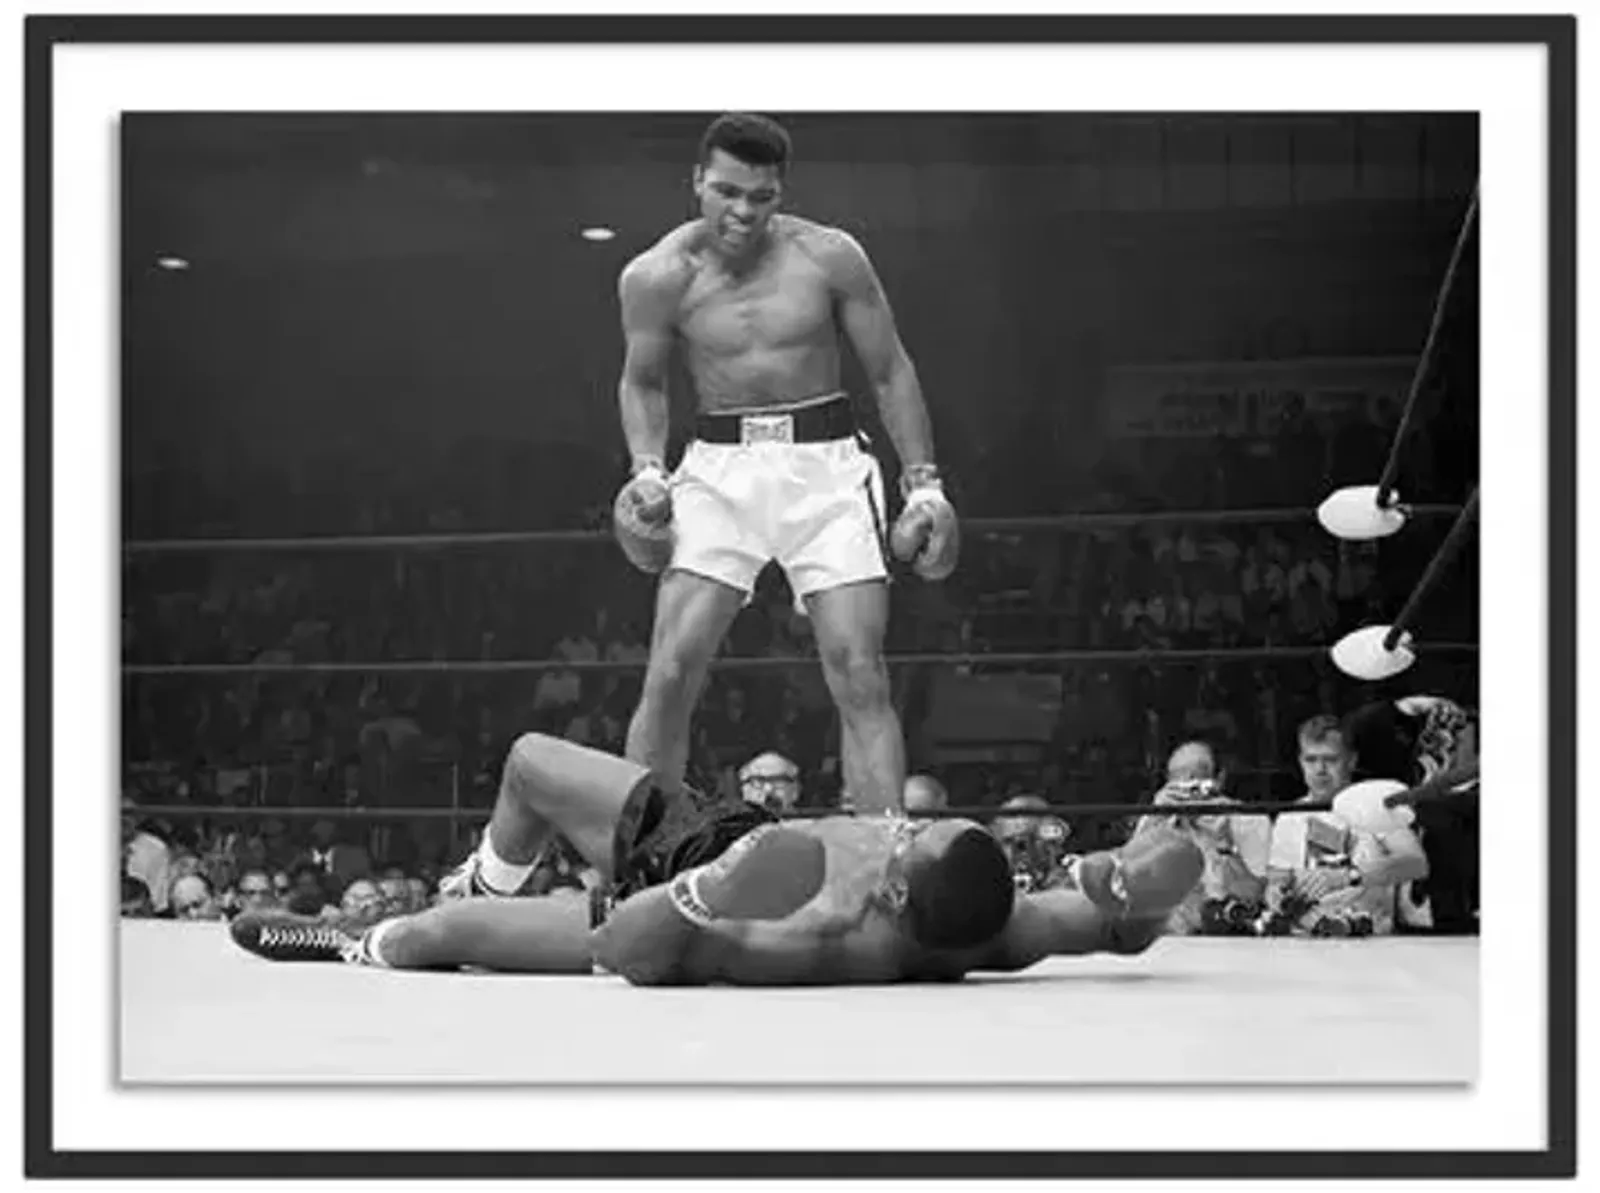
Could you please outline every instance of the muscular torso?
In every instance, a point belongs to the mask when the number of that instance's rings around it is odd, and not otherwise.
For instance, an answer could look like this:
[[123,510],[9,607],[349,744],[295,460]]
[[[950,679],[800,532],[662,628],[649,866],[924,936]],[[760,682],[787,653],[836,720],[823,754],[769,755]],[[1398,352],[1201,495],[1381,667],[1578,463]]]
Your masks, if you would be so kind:
[[916,945],[902,923],[888,885],[890,859],[896,845],[896,821],[882,817],[838,817],[821,820],[784,822],[785,831],[803,832],[824,844],[826,865],[822,889],[804,906],[784,920],[716,930],[694,952],[690,965],[699,980],[749,984],[859,984],[959,978],[969,966],[956,955],[930,952]]
[[730,269],[716,254],[698,245],[696,224],[686,225],[669,234],[651,252],[659,255],[676,307],[675,329],[702,411],[713,412],[794,405],[839,390],[840,354],[834,288],[829,275],[827,229],[793,216],[775,216],[769,225],[770,245],[748,269]]

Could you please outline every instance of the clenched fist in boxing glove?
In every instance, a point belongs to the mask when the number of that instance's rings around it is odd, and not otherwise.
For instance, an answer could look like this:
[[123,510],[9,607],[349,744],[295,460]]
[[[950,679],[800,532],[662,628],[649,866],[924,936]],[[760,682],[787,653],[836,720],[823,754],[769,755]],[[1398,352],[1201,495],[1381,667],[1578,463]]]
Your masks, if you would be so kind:
[[636,464],[632,476],[619,492],[613,506],[614,533],[625,555],[634,566],[649,574],[656,574],[664,570],[670,561],[673,549],[672,512],[671,496],[664,468],[659,461],[647,460]]
[[959,525],[953,507],[945,496],[937,470],[933,465],[917,465],[906,468],[901,481],[904,498],[904,507],[891,532],[891,549],[900,561],[911,564],[915,572],[925,580],[936,582],[947,578],[955,568],[959,552]]

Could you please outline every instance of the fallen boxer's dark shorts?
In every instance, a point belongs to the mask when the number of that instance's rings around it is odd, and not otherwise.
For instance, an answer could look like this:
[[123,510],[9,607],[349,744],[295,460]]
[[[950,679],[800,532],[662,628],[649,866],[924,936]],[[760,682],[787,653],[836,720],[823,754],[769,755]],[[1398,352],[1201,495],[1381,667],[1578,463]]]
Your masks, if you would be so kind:
[[[686,787],[680,795],[670,795],[653,784],[641,784],[624,805],[614,832],[611,901],[615,903],[643,890],[663,884],[679,873],[711,862],[752,829],[779,819],[766,808],[737,799],[713,799]],[[591,920],[603,919],[605,909],[592,905]]]

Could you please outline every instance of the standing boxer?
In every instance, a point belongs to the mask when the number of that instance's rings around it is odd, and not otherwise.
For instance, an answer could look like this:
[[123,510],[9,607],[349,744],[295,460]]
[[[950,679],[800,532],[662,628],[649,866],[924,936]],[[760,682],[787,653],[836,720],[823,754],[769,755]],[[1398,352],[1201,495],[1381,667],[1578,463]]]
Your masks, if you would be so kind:
[[[855,808],[875,811],[899,805],[905,774],[904,744],[882,654],[888,614],[883,479],[841,386],[841,339],[848,339],[865,367],[885,427],[899,458],[904,509],[891,535],[894,551],[928,581],[951,573],[958,549],[956,515],[943,493],[921,388],[879,279],[861,244],[842,230],[778,212],[792,152],[784,128],[758,115],[725,115],[706,129],[692,178],[701,216],[673,230],[623,268],[619,288],[625,354],[619,390],[621,420],[633,469],[614,506],[617,537],[632,562],[650,573],[661,572],[649,666],[627,738],[627,757],[651,768],[674,790],[683,783],[692,717],[711,660],[766,564],[777,561],[811,618],[827,683],[841,718],[843,783]],[[698,396],[694,435],[675,473],[666,473],[669,359],[678,345]]]

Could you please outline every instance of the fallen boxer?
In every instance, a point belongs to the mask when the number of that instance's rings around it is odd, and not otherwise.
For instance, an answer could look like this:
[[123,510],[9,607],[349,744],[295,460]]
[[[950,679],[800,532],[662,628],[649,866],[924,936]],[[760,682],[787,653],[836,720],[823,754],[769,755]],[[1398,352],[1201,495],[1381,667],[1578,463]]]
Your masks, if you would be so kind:
[[1069,888],[1019,895],[1004,848],[983,826],[962,819],[915,821],[896,814],[785,821],[746,801],[709,801],[688,789],[668,793],[644,767],[562,740],[527,733],[513,746],[483,850],[504,891],[519,887],[518,866],[502,856],[534,857],[550,832],[560,832],[606,877],[612,892],[507,899],[480,880],[475,897],[446,902],[419,914],[391,918],[358,934],[333,924],[280,915],[247,915],[233,922],[232,936],[244,949],[276,961],[346,962],[403,969],[477,968],[526,973],[587,973],[597,966],[639,985],[749,985],[860,984],[957,979],[974,970],[1016,971],[1054,955],[1143,952],[1161,935],[1165,919],[1200,880],[1204,860],[1196,846],[1174,833],[1152,833],[1118,851],[1089,854],[1071,866]]

